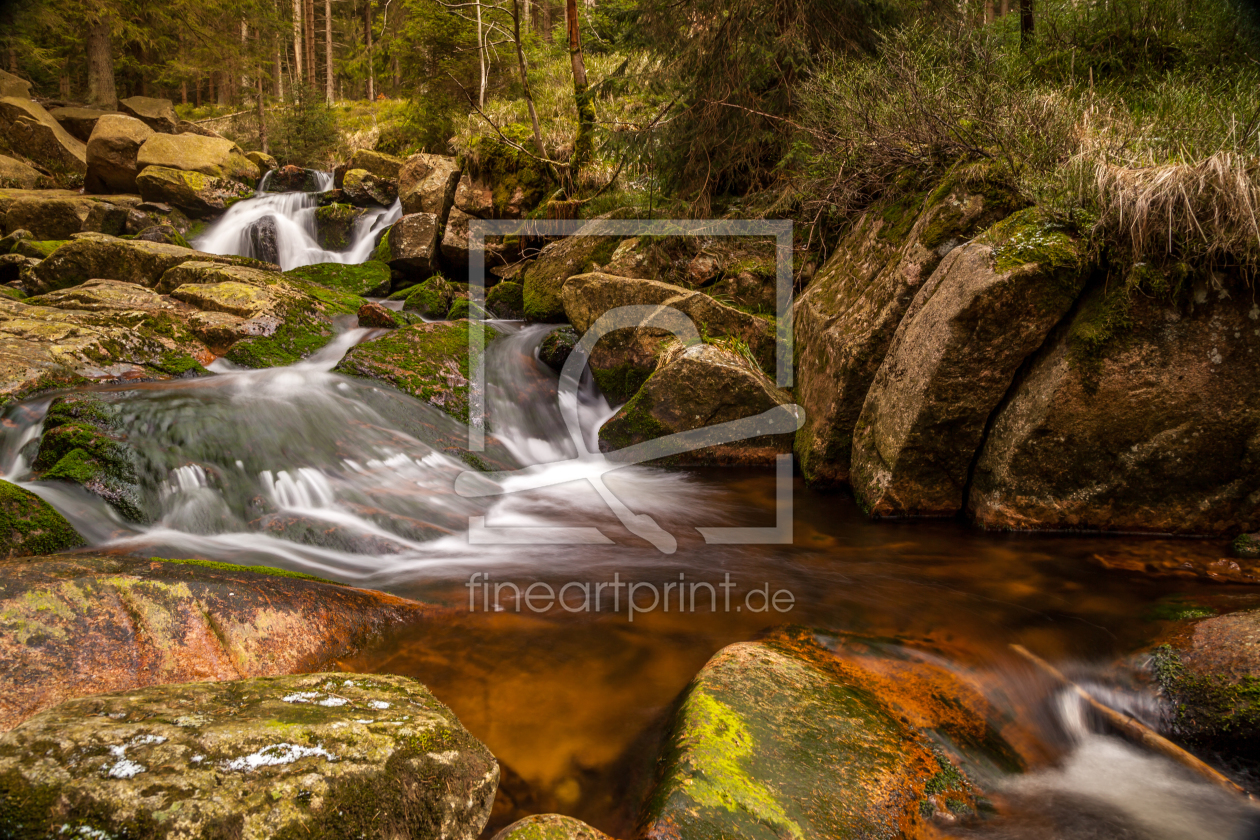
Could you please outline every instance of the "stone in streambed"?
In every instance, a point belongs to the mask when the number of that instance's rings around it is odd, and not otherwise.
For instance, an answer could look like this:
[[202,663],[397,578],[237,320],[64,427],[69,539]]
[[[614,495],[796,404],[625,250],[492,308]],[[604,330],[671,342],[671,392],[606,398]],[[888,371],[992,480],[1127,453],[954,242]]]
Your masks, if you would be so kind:
[[[386,382],[394,387],[444,411],[462,422],[467,422],[469,415],[469,325],[467,321],[408,325],[354,347],[335,368],[335,372]],[[485,327],[485,341],[487,345],[497,336],[493,329]]]
[[250,224],[245,230],[245,234],[248,238],[250,255],[263,261],[278,264],[280,260],[279,255],[279,233],[275,217],[268,215]]
[[5,481],[0,481],[0,558],[9,558],[48,554],[83,545],[84,540],[64,517],[39,497],[27,490]]
[[1260,311],[1249,295],[1213,290],[1206,277],[1189,283],[1180,300],[1149,290],[1178,288],[1178,279],[1142,265],[1126,282],[1091,288],[1071,318],[1036,359],[994,419],[975,468],[968,504],[969,515],[986,529],[1088,529],[1230,536],[1260,528],[1260,419]]
[[860,505],[873,516],[950,516],[962,509],[970,470],[983,439],[987,422],[1006,394],[1023,362],[1044,344],[1050,332],[1074,303],[1087,278],[1083,244],[1056,228],[1034,208],[1012,215],[975,241],[952,250],[919,291],[900,324],[865,401],[854,435],[851,481]]
[[[600,447],[615,461],[619,450],[671,435],[756,416],[771,411],[783,412],[783,420],[793,419],[795,412],[790,396],[751,363],[729,348],[700,343],[687,347],[677,344],[662,354],[659,367],[631,399],[599,429]],[[689,451],[659,459],[657,463],[697,465],[773,465],[778,454],[791,453],[795,424],[791,430],[777,435],[765,435],[724,443],[696,446]]]
[[562,290],[567,280],[576,275],[600,271],[602,266],[609,262],[620,241],[619,236],[599,235],[600,223],[614,217],[610,214],[588,223],[576,234],[547,244],[523,273],[524,314],[529,320],[547,322],[573,321],[562,298]]
[[186,171],[169,167],[150,165],[143,167],[136,179],[137,186],[142,197],[148,202],[168,203],[186,213],[192,218],[203,219],[222,213],[230,200],[247,197],[252,194],[251,188],[239,181],[207,175],[197,171]]
[[90,279],[108,279],[134,283],[148,287],[156,287],[163,276],[169,269],[188,261],[267,268],[267,263],[240,257],[214,255],[166,243],[111,238],[77,239],[58,247],[35,270],[30,293],[39,294],[78,285]]
[[391,268],[414,280],[422,280],[431,276],[438,270],[439,222],[435,215],[427,213],[404,215],[389,230],[386,238],[381,241],[388,247],[388,262]]
[[392,624],[421,616],[424,605],[382,593],[351,588],[284,570],[201,561],[168,561],[131,557],[74,554],[0,565],[0,731],[8,730],[31,715],[71,698],[169,683],[275,675],[320,669],[362,648]]
[[315,215],[316,238],[321,248],[326,250],[343,251],[350,245],[350,235],[358,219],[364,214],[365,210],[351,205],[334,203],[316,208]]
[[645,806],[641,835],[650,840],[698,837],[774,837],[807,840],[841,837],[931,837],[934,816],[949,822],[976,810],[984,796],[970,777],[970,767],[1019,769],[1020,759],[993,723],[998,717],[978,692],[948,672],[887,645],[874,656],[825,649],[818,641],[868,649],[862,639],[825,639],[810,631],[789,628],[761,641],[730,645],[713,657],[683,694],[658,771],[658,781]]
[[428,279],[407,292],[403,307],[405,311],[412,311],[428,318],[443,318],[449,310],[455,295],[455,290],[450,283],[439,275]]
[[388,208],[397,198],[397,185],[395,181],[377,176],[363,169],[351,169],[346,174],[343,181],[342,189],[352,203],[361,206],[377,205]]
[[570,327],[562,327],[551,332],[545,337],[539,347],[539,360],[554,371],[560,373],[580,338],[579,334]]
[[1211,747],[1239,755],[1255,754],[1260,745],[1260,610],[1247,610],[1203,619],[1174,631],[1172,638],[1153,652],[1155,676],[1171,707],[1171,723],[1174,733],[1193,744]]
[[930,194],[915,193],[867,212],[839,245],[794,304],[794,340],[800,349],[796,395],[805,410],[805,424],[797,436],[796,447],[805,479],[815,487],[834,487],[849,481],[853,434],[868,392],[899,325],[916,294],[951,249],[1020,207],[1019,200],[1002,186],[956,183],[949,180]]
[[[76,834],[179,840],[220,836],[257,840],[285,837],[346,838],[444,837],[453,840],[474,840],[487,819],[499,771],[492,754],[466,731],[452,713],[415,680],[394,676],[333,673],[161,686],[70,701],[33,718],[0,739],[1,831],[34,824],[70,825]],[[56,746],[29,754],[54,733]]]
[[265,192],[317,192],[319,188],[315,170],[304,169],[293,165],[287,165],[272,172],[265,180]]
[[489,316],[495,318],[509,320],[517,320],[523,318],[523,287],[518,283],[511,281],[502,281],[493,286],[486,294],[486,309]]
[[1232,551],[1235,556],[1249,559],[1260,558],[1260,533],[1255,534],[1244,534],[1237,537],[1231,545]]
[[611,840],[609,836],[577,819],[559,814],[540,814],[526,817],[515,822],[496,833],[491,840]]
[[398,327],[398,323],[391,311],[378,303],[368,302],[362,305],[357,313],[358,325],[365,328],[392,329]]
[[320,263],[289,270],[284,274],[297,277],[309,282],[363,297],[385,297],[390,293],[391,283],[391,273],[387,264],[378,261],[370,260],[362,264]]
[[136,241],[158,242],[186,248],[190,247],[187,241],[177,228],[168,224],[159,224],[146,227],[134,236]]

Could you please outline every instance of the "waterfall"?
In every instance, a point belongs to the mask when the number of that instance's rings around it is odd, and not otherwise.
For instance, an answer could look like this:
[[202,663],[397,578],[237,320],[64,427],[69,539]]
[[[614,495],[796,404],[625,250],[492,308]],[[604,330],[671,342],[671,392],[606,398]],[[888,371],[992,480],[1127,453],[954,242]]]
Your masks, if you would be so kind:
[[[323,249],[317,239],[315,212],[319,206],[319,193],[297,192],[271,193],[264,190],[272,173],[268,172],[254,196],[238,202],[191,243],[195,248],[213,254],[246,256],[276,262],[285,270],[313,264],[331,262],[350,264],[362,263],[368,259],[381,233],[401,217],[401,204],[397,201],[388,209],[377,207],[368,209],[356,220],[350,233],[348,247],[342,251]],[[332,174],[327,172],[316,172],[316,182],[321,192],[332,188]]]

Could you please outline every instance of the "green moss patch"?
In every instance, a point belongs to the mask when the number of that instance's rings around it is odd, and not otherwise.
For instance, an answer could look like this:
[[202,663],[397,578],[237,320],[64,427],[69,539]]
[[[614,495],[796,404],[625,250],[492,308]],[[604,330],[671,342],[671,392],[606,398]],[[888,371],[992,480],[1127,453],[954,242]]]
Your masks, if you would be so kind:
[[49,554],[84,545],[85,541],[64,517],[36,495],[9,482],[0,480],[0,556],[29,556]]
[[1180,653],[1168,645],[1162,645],[1153,655],[1155,675],[1166,696],[1172,701],[1173,725],[1176,732],[1193,743],[1226,747],[1232,752],[1243,752],[1244,745],[1260,743],[1260,678],[1245,676],[1235,681],[1221,675],[1200,673],[1186,666]]
[[154,561],[173,564],[192,566],[227,572],[243,572],[277,577],[299,579],[339,586],[345,586],[346,584],[300,572],[266,566],[249,566],[197,559],[150,557]]
[[361,297],[382,297],[389,293],[391,281],[391,273],[389,267],[383,262],[371,260],[361,264],[323,263],[293,269],[284,273],[288,277],[297,278],[307,282]]

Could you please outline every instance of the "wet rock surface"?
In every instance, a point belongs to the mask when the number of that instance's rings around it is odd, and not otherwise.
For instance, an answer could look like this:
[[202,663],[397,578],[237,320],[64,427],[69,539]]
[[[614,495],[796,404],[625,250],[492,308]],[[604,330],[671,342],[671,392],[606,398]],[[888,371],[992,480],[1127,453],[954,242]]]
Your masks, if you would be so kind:
[[1051,330],[1068,311],[1086,282],[1083,246],[1032,211],[1024,211],[993,227],[979,240],[951,251],[920,289],[901,322],[868,393],[854,433],[852,472],[853,489],[862,507],[874,516],[950,516],[962,509],[970,467],[984,439],[988,419],[1004,397],[1022,363],[1044,343]]
[[[779,389],[759,369],[731,349],[707,344],[675,345],[663,352],[659,366],[632,398],[599,429],[600,447],[615,461],[619,451],[635,445],[635,452],[652,453],[652,441],[672,435],[745,419],[773,411],[786,412],[785,420],[792,416],[790,394]],[[790,430],[776,435],[751,435],[729,442],[715,442],[716,433],[701,435],[689,450],[654,460],[658,463],[698,465],[773,465],[778,454],[791,453],[795,424],[790,424]]]
[[220,214],[226,209],[229,200],[247,197],[252,189],[239,181],[207,175],[197,171],[185,171],[175,168],[153,165],[147,165],[138,175],[136,181],[141,196],[148,202],[168,203],[186,213],[193,218],[206,218]]
[[233,679],[315,670],[362,647],[394,623],[420,616],[423,605],[381,593],[341,586],[278,570],[196,561],[167,561],[131,557],[75,554],[0,562],[0,688],[0,730],[7,730],[36,713],[74,697],[179,682]]
[[0,739],[0,827],[11,831],[30,825],[69,825],[75,834],[96,833],[169,839],[233,836],[246,840],[289,837],[346,838],[439,837],[468,840],[477,837],[489,814],[499,772],[494,758],[422,684],[405,677],[322,674],[162,686],[71,701],[33,718]]
[[[457,322],[416,324],[403,327],[378,338],[362,343],[353,348],[335,368],[336,372],[382,381],[444,411],[462,422],[467,422],[469,414],[468,396],[469,386],[469,328],[467,320]],[[487,344],[496,336],[494,330],[487,327],[484,334]]]
[[826,635],[796,628],[776,632],[763,641],[734,644],[716,653],[683,694],[658,771],[658,781],[645,806],[641,833],[645,838],[713,837],[929,837],[937,819],[950,823],[985,806],[980,780],[987,768],[1018,769],[1023,762],[994,723],[1001,717],[968,682],[895,644],[856,637]]
[[82,545],[84,540],[63,516],[36,495],[7,481],[0,481],[0,557],[9,559],[57,552]]

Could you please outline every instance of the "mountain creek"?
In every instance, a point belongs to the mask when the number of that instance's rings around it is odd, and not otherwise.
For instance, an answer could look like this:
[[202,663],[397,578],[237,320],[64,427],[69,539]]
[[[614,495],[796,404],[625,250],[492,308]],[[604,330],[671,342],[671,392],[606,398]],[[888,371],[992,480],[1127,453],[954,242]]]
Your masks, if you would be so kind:
[[[1247,791],[1257,789],[1260,573],[1247,532],[1257,530],[1255,451],[1255,381],[1254,307],[1204,287],[1196,316],[1145,302],[1123,364],[1069,367],[1060,343],[1098,302],[1067,236],[1040,228],[1035,214],[956,189],[890,234],[873,213],[796,298],[796,388],[776,386],[765,251],[663,263],[647,237],[575,236],[541,247],[524,236],[492,240],[485,251],[489,290],[466,284],[470,220],[520,215],[483,208],[488,188],[429,154],[396,166],[365,157],[337,173],[271,168],[254,190],[190,181],[188,169],[139,167],[140,196],[7,190],[2,213],[15,293],[0,301],[4,395],[0,450],[9,559],[0,564],[0,694],[0,836],[156,836],[488,836],[674,837],[1237,838],[1255,836],[1258,811],[1244,794],[1121,736],[1069,686],[1013,648],[1032,650],[1100,702],[1181,743]],[[614,307],[674,307],[700,324],[704,341],[677,344],[658,326],[620,331],[590,350],[577,338]],[[776,412],[797,424],[649,459],[616,454],[672,434]],[[1210,378],[1213,363],[1134,349],[1161,331],[1233,333],[1231,385]],[[1158,428],[1156,399],[1121,454],[1119,428],[1141,410],[1115,382],[1125,377],[1178,394],[1198,388],[1207,407]],[[867,336],[847,351],[835,331],[861,310]],[[470,351],[471,314],[485,309],[484,352]],[[275,735],[242,735],[244,717]],[[270,772],[268,787],[230,780]]]

